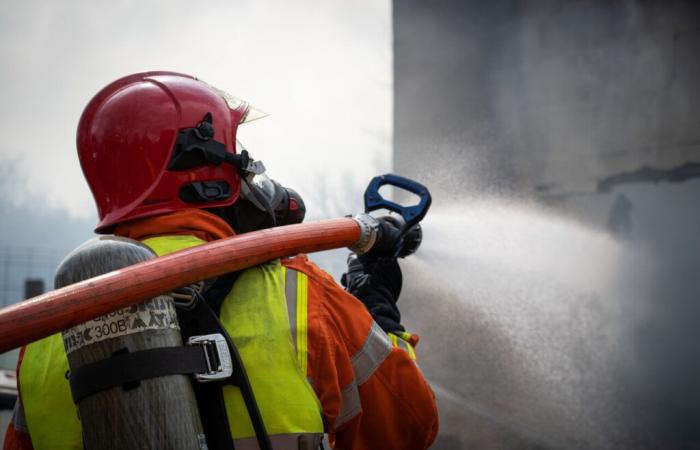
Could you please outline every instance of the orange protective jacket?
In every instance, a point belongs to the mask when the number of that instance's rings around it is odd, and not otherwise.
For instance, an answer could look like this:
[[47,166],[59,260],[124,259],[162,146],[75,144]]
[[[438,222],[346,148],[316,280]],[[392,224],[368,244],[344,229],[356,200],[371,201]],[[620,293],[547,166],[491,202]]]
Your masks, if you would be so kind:
[[[371,449],[427,449],[435,438],[438,428],[438,416],[434,395],[418,367],[413,349],[418,340],[416,335],[388,336],[380,330],[360,301],[342,289],[332,278],[303,255],[281,261],[283,265],[308,275],[308,360],[307,375],[321,404],[325,431],[333,448],[358,450]],[[140,240],[150,237],[178,234],[191,234],[206,240],[211,240],[234,235],[229,226],[218,217],[200,210],[186,210],[172,214],[139,220],[116,228],[115,234]],[[21,425],[21,418],[15,418],[7,430],[4,450],[32,450],[31,439]]]

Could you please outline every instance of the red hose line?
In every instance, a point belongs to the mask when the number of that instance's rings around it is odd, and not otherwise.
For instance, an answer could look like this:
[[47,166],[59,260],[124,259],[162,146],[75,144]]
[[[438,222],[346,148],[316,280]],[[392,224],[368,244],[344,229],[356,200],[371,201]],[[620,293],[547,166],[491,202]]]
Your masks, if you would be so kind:
[[94,318],[201,280],[244,269],[278,258],[295,255],[351,246],[359,240],[361,232],[358,223],[352,218],[334,219],[286,226],[254,232],[215,241],[150,260],[55,290],[0,310],[0,353],[43,338]]

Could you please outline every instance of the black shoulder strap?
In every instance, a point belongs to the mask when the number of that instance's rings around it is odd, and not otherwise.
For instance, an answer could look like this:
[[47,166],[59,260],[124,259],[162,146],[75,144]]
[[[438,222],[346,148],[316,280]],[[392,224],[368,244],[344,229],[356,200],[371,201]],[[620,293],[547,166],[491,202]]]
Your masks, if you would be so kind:
[[[184,341],[191,336],[211,334],[221,334],[226,338],[231,355],[233,370],[233,375],[228,379],[221,382],[199,383],[193,383],[203,425],[209,446],[213,450],[226,450],[234,448],[227,417],[223,394],[223,386],[228,383],[239,387],[249,415],[255,431],[258,444],[261,450],[273,450],[240,356],[233,342],[221,323],[218,316],[203,298],[195,291],[197,299],[189,309],[178,308],[178,317]],[[224,292],[228,293],[236,278],[227,279],[231,286]],[[220,309],[223,298],[217,303]]]
[[204,286],[202,291],[202,295],[209,306],[218,317],[220,316],[221,308],[223,302],[232,289],[235,282],[240,274],[240,272],[233,272],[204,281]]

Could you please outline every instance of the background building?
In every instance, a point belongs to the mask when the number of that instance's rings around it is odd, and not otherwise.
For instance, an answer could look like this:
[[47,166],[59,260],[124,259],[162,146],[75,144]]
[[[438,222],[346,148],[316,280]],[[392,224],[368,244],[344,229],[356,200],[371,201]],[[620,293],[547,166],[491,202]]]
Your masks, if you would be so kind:
[[408,324],[423,333],[421,367],[434,384],[442,412],[442,429],[437,448],[675,448],[699,442],[697,320],[699,316],[700,218],[700,66],[700,6],[697,2],[579,1],[536,2],[518,1],[394,1],[394,171],[423,180],[434,191],[435,205],[427,220],[424,247],[415,260],[405,262],[404,315]]

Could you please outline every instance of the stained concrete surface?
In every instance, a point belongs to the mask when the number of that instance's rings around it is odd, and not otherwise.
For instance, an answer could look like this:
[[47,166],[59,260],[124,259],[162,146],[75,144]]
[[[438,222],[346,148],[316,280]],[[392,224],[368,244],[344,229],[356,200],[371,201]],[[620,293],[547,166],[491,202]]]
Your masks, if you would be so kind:
[[447,187],[536,190],[555,194],[594,190],[598,179],[646,166],[669,169],[699,158],[700,141],[700,3],[692,1],[619,1],[567,0],[543,2],[516,0],[483,1],[473,0],[394,1],[395,150],[394,167],[399,173],[426,174]]
[[[700,3],[689,1],[619,1],[568,0],[555,2],[448,0],[394,2],[395,135],[394,171],[418,179],[434,191],[435,204],[426,221],[423,249],[403,263],[406,284],[401,302],[405,325],[423,336],[419,348],[422,369],[435,388],[443,423],[435,449],[485,448],[614,449],[698,448],[700,444],[700,355],[697,351],[700,286],[696,272],[700,264],[699,179],[629,179],[621,174],[671,171],[700,161]],[[604,192],[598,190],[602,180],[625,179]]]

